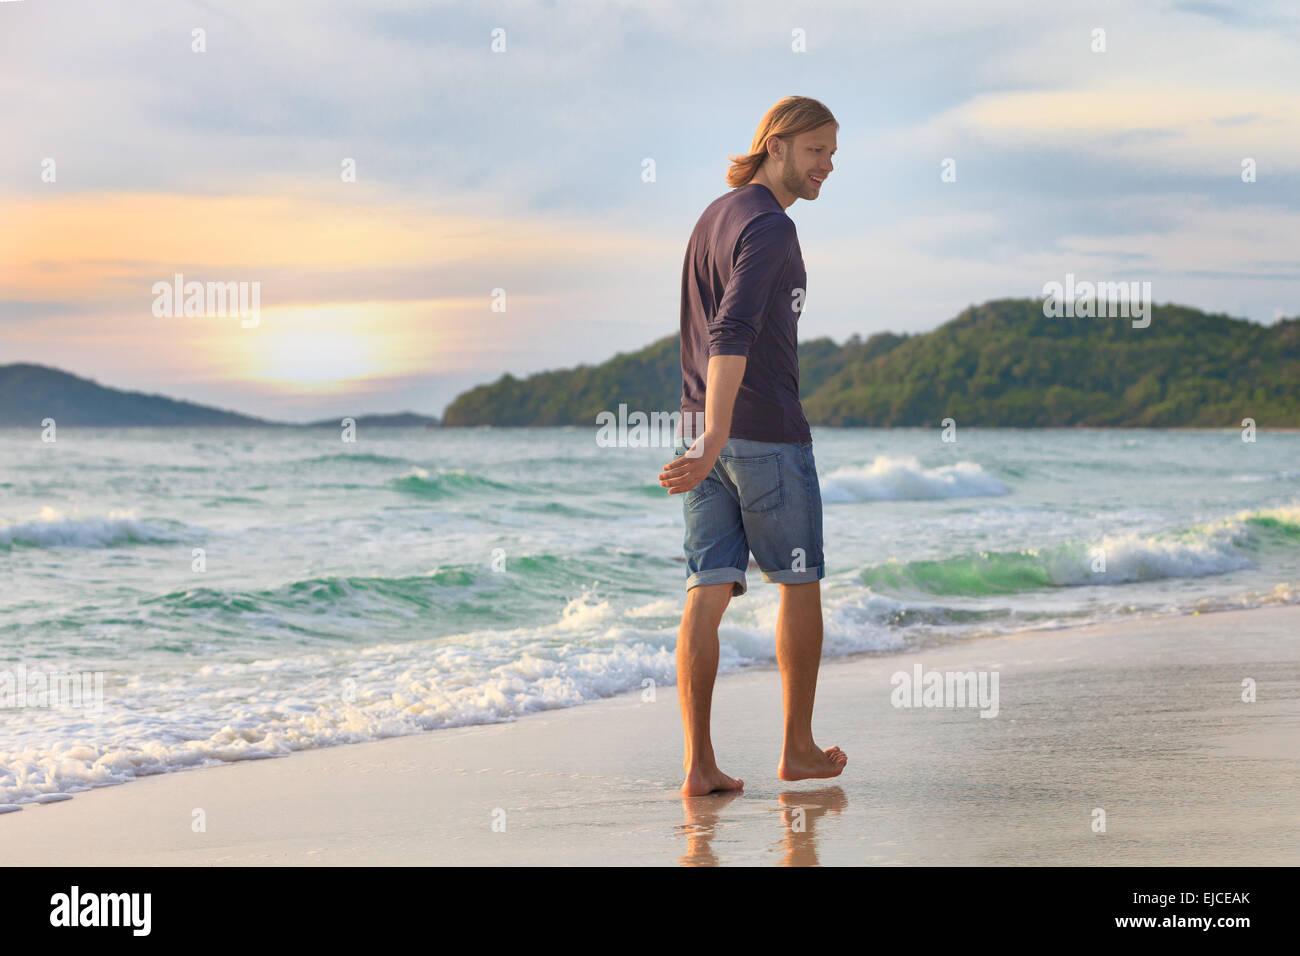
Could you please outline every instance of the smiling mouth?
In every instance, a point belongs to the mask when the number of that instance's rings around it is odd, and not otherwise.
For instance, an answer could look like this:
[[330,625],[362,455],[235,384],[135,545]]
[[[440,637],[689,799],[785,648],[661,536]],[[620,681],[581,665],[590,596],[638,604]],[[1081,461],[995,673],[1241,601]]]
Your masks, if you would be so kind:
[[824,182],[824,178],[820,178],[815,175],[810,174],[810,178],[812,182],[819,186]]

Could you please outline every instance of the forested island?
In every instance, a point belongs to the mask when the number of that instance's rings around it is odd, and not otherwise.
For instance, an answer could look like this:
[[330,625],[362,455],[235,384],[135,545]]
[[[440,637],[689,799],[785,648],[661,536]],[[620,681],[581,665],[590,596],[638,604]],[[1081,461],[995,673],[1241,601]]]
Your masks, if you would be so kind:
[[[1040,299],[1001,299],[970,307],[934,331],[913,335],[880,333],[863,340],[856,335],[840,346],[827,337],[800,343],[800,384],[805,413],[813,426],[932,426],[951,416],[968,425],[1022,427],[1101,426],[1156,427],[1228,427],[1252,417],[1260,426],[1300,427],[1300,319],[1283,319],[1270,326],[1178,305],[1152,306],[1149,327],[1136,328],[1125,318],[1047,318]],[[461,394],[445,409],[443,426],[526,426],[593,425],[599,412],[626,407],[648,411],[678,409],[681,385],[678,336],[674,333],[636,352],[617,355],[602,364],[540,373],[522,379],[509,375]]]

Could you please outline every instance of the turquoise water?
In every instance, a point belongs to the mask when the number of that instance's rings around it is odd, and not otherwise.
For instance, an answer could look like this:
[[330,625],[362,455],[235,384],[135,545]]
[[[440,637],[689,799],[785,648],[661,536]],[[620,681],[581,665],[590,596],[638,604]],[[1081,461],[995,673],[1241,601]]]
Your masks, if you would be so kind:
[[[6,673],[102,674],[102,706],[0,707],[0,803],[14,803],[190,766],[288,753],[292,750],[502,720],[673,680],[676,627],[684,596],[681,505],[656,485],[668,449],[597,447],[594,429],[370,430],[346,445],[335,430],[60,430],[57,444],[41,443],[38,430],[0,429],[0,699]],[[824,583],[827,656],[888,651],[992,633],[1296,601],[1300,580],[1300,434],[1264,432],[1250,445],[1236,432],[962,430],[955,445],[942,443],[937,430],[816,429],[814,448],[823,485],[828,576]],[[721,633],[723,670],[771,662],[778,591],[751,570],[750,593],[732,602]]]

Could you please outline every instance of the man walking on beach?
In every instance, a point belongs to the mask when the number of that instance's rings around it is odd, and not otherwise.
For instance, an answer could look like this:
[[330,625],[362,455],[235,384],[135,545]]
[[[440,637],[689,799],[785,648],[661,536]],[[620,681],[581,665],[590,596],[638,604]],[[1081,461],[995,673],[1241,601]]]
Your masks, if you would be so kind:
[[[814,743],[811,722],[823,637],[819,581],[824,577],[821,500],[809,429],[799,401],[797,323],[804,302],[806,275],[794,223],[784,211],[797,199],[815,200],[832,167],[838,123],[824,104],[806,97],[785,97],[763,116],[748,155],[733,156],[726,180],[734,189],[711,203],[695,225],[684,260],[681,303],[682,429],[674,458],[659,475],[660,484],[683,498],[688,595],[677,642],[678,689],[685,737],[684,796],[742,789],[743,783],[718,769],[710,737],[711,701],[719,657],[718,626],[731,597],[744,594],[751,551],[765,581],[777,583],[782,589],[775,644],[783,683],[785,727],[778,775],[783,781],[837,776],[848,758],[837,746],[822,750]],[[703,431],[694,427],[703,413]]]

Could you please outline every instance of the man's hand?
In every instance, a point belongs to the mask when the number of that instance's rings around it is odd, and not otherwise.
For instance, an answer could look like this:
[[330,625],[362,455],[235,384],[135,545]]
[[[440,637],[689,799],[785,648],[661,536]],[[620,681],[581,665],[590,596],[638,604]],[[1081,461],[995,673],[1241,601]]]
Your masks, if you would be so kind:
[[703,431],[685,454],[665,465],[659,476],[659,483],[672,494],[682,494],[690,491],[702,482],[713,468],[723,448],[729,439],[734,402],[742,380],[747,361],[746,355],[712,355],[708,361],[704,423]]
[[658,477],[660,485],[668,489],[669,494],[683,494],[693,489],[707,477],[713,468],[727,440],[726,436],[721,437],[706,430],[692,445],[685,454],[666,464]]

